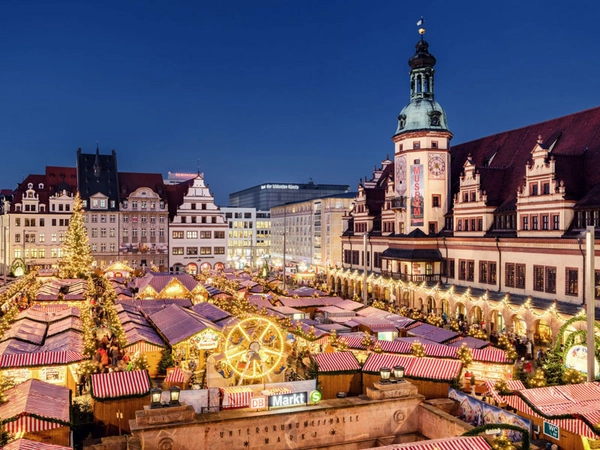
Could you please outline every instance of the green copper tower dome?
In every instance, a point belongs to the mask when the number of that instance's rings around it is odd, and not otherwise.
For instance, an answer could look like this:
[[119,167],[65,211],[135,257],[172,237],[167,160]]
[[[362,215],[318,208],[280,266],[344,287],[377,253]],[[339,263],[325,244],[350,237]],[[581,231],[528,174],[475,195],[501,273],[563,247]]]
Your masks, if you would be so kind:
[[445,111],[434,99],[434,67],[437,59],[428,51],[429,45],[423,38],[424,29],[420,29],[421,38],[417,44],[415,54],[409,59],[408,63],[411,68],[410,75],[410,103],[405,106],[398,117],[398,125],[395,136],[416,131],[449,131]]

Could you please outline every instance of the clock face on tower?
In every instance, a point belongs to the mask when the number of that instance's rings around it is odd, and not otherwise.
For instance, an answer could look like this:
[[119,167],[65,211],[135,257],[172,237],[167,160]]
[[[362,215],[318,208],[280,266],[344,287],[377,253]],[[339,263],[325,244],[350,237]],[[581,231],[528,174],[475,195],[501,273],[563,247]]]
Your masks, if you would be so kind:
[[428,169],[430,174],[435,178],[443,178],[445,171],[445,164],[444,160],[440,154],[436,154],[431,156],[430,157],[428,163]]

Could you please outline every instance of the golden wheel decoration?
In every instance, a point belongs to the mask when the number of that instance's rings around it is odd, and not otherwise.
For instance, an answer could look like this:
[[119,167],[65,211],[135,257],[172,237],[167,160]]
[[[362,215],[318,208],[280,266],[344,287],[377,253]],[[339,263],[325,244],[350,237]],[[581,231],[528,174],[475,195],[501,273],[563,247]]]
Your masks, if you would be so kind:
[[275,370],[277,374],[285,369],[283,354],[284,350],[284,336],[280,328],[273,322],[265,317],[257,316],[252,316],[241,320],[228,332],[225,343],[224,352],[227,363],[231,369],[239,378],[238,386],[243,384],[244,380],[257,380],[265,377],[270,381],[270,376]]

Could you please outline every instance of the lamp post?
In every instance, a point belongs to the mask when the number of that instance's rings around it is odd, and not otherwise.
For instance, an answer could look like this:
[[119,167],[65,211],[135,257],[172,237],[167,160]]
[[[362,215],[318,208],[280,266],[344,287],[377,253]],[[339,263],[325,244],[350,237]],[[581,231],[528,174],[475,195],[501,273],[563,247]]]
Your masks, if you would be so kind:
[[596,363],[595,354],[595,230],[594,226],[586,226],[586,252],[587,286],[588,286],[587,297],[587,381],[592,382],[595,378],[595,367]]
[[363,300],[364,306],[367,306],[367,298],[368,294],[367,283],[367,232],[365,232],[363,236]]

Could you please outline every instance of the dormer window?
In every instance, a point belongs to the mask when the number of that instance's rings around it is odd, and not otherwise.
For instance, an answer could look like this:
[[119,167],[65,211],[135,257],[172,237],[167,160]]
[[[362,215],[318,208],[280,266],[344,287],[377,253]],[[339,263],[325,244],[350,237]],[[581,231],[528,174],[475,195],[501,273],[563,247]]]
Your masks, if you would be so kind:
[[44,189],[44,185],[43,183],[39,183],[38,188],[40,189]]
[[28,189],[33,189],[33,183],[28,183]]
[[400,130],[404,128],[406,124],[406,116],[402,114],[398,116],[398,129],[400,129]]
[[430,113],[430,126],[440,126],[441,122],[441,113],[437,111],[434,111]]

